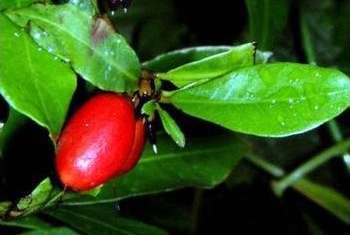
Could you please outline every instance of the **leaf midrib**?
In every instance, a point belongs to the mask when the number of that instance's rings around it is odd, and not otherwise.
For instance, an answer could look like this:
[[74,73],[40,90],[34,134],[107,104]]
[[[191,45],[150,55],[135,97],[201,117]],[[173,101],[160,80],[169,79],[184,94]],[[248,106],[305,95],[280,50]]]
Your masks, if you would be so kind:
[[35,74],[37,75],[37,73],[33,66],[31,58],[31,52],[30,54],[28,43],[28,39],[24,37],[24,41],[25,53],[28,63],[29,70],[31,71],[30,76],[32,78],[31,81],[33,81],[34,88],[36,91],[38,95],[40,105],[42,108],[43,114],[49,128],[52,131],[54,127],[53,123],[46,106],[44,102],[44,100],[38,85],[37,77],[36,78]]
[[[344,90],[325,93],[323,93],[316,95],[305,96],[305,99],[290,97],[289,97],[285,99],[270,99],[268,100],[264,99],[248,102],[241,102],[239,99],[235,101],[240,101],[240,102],[235,102],[231,100],[226,100],[212,99],[205,97],[203,98],[208,98],[204,101],[199,99],[194,99],[195,96],[192,97],[192,99],[181,99],[176,98],[176,93],[174,93],[174,97],[177,101],[173,103],[195,104],[216,104],[214,105],[220,104],[227,105],[254,104],[271,104],[276,105],[279,103],[289,103],[291,98],[292,99],[294,103],[291,103],[291,105],[297,105],[299,101],[300,102],[303,102],[311,99],[315,97],[318,97],[323,95],[330,96],[335,96],[339,94],[346,94],[350,91],[348,89],[344,89]],[[273,103],[272,102],[273,100],[277,101]],[[172,97],[170,97],[171,101]]]

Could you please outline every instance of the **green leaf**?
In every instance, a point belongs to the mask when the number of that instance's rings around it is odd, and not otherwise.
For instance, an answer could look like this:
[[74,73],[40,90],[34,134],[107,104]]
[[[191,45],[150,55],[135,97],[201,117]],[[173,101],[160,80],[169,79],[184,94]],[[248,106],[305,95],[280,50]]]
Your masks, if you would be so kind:
[[136,221],[124,218],[119,216],[114,210],[114,206],[109,204],[105,206],[101,205],[97,206],[72,207],[61,207],[55,210],[52,210],[45,212],[49,215],[63,222],[84,233],[91,235],[109,234],[120,235],[166,235],[167,233],[159,228]]
[[229,51],[207,57],[198,61],[191,62],[189,63],[173,69],[165,73],[159,74],[160,79],[168,80],[175,84],[176,86],[181,87],[196,81],[206,79],[211,79],[225,74],[239,68],[250,66],[254,64],[254,54],[255,48],[252,43],[248,43],[243,45],[235,47],[232,47]]
[[121,35],[117,34],[104,18],[96,18],[70,4],[64,5],[35,5],[31,7],[10,12],[7,13],[13,21],[21,25],[25,25],[30,21],[30,32],[34,40],[41,46],[51,53],[65,60],[69,61],[74,69],[85,79],[102,90],[121,92],[136,90],[138,78],[140,71],[140,65],[136,55]]
[[350,224],[350,200],[334,190],[328,187],[321,185],[315,183],[304,179],[297,181],[297,183],[292,186],[301,193],[317,204],[325,209],[347,224]]
[[58,227],[60,228],[57,228],[41,229],[28,232],[21,233],[21,235],[53,235],[51,234],[58,235],[79,235],[76,232],[68,228],[62,227]]
[[24,114],[31,118],[41,125],[48,128],[52,135],[58,134],[65,119],[66,114],[71,98],[76,86],[75,76],[68,66],[57,60],[47,52],[39,50],[25,32],[11,23],[4,15],[0,14],[0,50],[0,92],[10,105],[19,112]]
[[[165,73],[166,72],[182,65],[190,63],[196,61],[201,60],[205,58],[231,50],[233,46],[200,46],[198,47],[193,47],[172,51],[158,56],[151,60],[147,61],[143,63],[143,67],[152,71],[161,72]],[[256,50],[255,61],[256,64],[260,64],[265,63],[271,58],[272,52]]]
[[260,65],[240,69],[222,77],[207,82],[201,85],[186,89],[181,89],[174,92],[165,93],[163,98],[188,114],[220,125],[234,131],[261,136],[280,137],[304,132],[316,127],[338,115],[348,107],[350,102],[350,83],[348,77],[338,70],[322,68],[316,66],[288,63],[278,63],[274,64]]
[[159,106],[161,105],[157,105],[157,109],[162,123],[165,130],[167,134],[171,136],[171,137],[175,142],[178,146],[183,147],[181,148],[185,147],[185,137],[183,133],[173,118],[164,110]]
[[149,61],[143,62],[143,67],[153,71],[160,72],[166,72],[182,65],[196,61],[198,61],[211,56],[225,52],[226,52],[233,48],[230,46],[201,46],[199,47],[194,47],[177,50],[173,51],[160,55]]
[[155,113],[156,107],[156,102],[153,100],[151,100],[147,102],[142,106],[141,110],[141,114],[144,114],[149,116],[153,115],[154,111]]
[[7,9],[21,8],[22,7],[28,6],[33,3],[36,2],[40,2],[40,0],[1,0],[0,3],[0,11]]
[[20,200],[17,204],[17,206],[18,210],[22,212],[22,214],[28,214],[33,212],[44,207],[46,203],[49,199],[53,190],[53,188],[51,182],[49,178],[48,178],[44,180],[32,191],[32,193],[25,197],[20,199]]
[[273,0],[245,0],[248,9],[249,17],[249,22],[250,34],[251,40],[256,41],[261,49],[265,50],[269,50],[273,48],[277,36],[282,34],[281,32],[285,26],[287,21],[288,17],[289,0],[281,0],[277,1]]
[[68,205],[79,205],[101,203],[120,200],[124,198],[173,190],[185,187],[201,187],[210,188],[222,183],[241,159],[248,149],[245,143],[231,135],[224,136],[216,136],[212,138],[191,138],[187,143],[185,148],[181,149],[173,142],[164,136],[158,137],[158,144],[159,150],[157,155],[154,154],[151,146],[147,145],[141,159],[136,167],[127,174],[108,183],[103,188],[99,195],[95,198],[90,197],[86,198],[81,198],[65,202]]
[[28,217],[17,218],[16,220],[4,221],[0,220],[0,225],[3,226],[17,227],[29,229],[46,229],[50,227],[51,226],[47,223],[36,217],[32,216],[26,216]]

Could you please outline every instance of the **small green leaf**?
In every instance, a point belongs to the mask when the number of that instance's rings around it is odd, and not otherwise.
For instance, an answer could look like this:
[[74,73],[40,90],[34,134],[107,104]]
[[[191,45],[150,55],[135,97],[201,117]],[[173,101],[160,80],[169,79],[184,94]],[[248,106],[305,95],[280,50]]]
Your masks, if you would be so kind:
[[155,112],[156,108],[156,104],[154,100],[152,100],[147,102],[142,106],[141,113],[142,114],[144,114],[150,116]]
[[151,146],[147,145],[141,159],[136,167],[127,174],[108,183],[103,187],[97,198],[87,197],[84,198],[72,199],[63,203],[69,205],[79,205],[92,204],[115,201],[125,198],[148,194],[173,190],[185,187],[201,187],[210,188],[222,183],[241,159],[248,149],[245,143],[231,135],[224,136],[215,136],[212,138],[192,138],[187,141],[185,149],[179,148],[175,143],[164,136],[159,136],[158,141],[159,150],[157,155],[154,154]]
[[277,1],[271,0],[245,0],[247,7],[249,15],[249,24],[251,40],[257,41],[259,48],[266,50],[270,50],[274,45],[277,36],[281,35],[281,32],[285,26],[288,18],[287,16],[288,14],[289,0],[281,0]]
[[192,47],[173,51],[160,55],[149,61],[143,62],[143,67],[144,67],[152,71],[161,72],[166,72],[182,65],[201,60],[208,57],[228,51],[233,48],[230,46],[201,46],[199,47]]
[[325,209],[334,215],[345,223],[350,225],[350,200],[334,190],[328,187],[321,185],[315,183],[304,179],[297,181],[297,183],[292,186],[301,193],[317,204]]
[[157,109],[164,128],[167,134],[170,135],[177,145],[183,148],[185,145],[185,137],[183,133],[179,127],[176,123],[174,119],[164,110],[159,106],[161,105],[157,105]]
[[304,132],[316,127],[340,114],[350,105],[350,83],[349,78],[338,70],[322,68],[316,66],[288,63],[270,64],[253,66],[240,69],[222,77],[211,80],[201,85],[164,94],[166,99],[187,114],[215,123],[234,131],[261,136],[280,137]]
[[61,207],[55,210],[52,210],[45,212],[49,215],[63,222],[84,233],[91,235],[111,234],[120,235],[166,235],[167,233],[159,228],[136,221],[123,218],[118,215],[115,211],[113,205],[109,204],[105,206],[103,205],[95,206],[73,207]]
[[23,26],[30,22],[30,33],[35,41],[49,52],[65,60],[69,61],[74,69],[85,79],[102,90],[114,91],[118,92],[133,91],[137,88],[137,83],[140,70],[140,65],[137,56],[121,35],[117,34],[109,23],[102,18],[97,18],[85,11],[79,9],[73,5],[69,4],[59,5],[38,5],[28,8],[7,12],[10,18],[15,22]]
[[19,112],[24,114],[31,118],[41,125],[48,128],[52,135],[58,134],[64,121],[69,104],[76,85],[75,75],[66,64],[54,59],[53,56],[37,47],[35,45],[27,34],[22,30],[10,22],[4,15],[0,14],[0,50],[0,92],[9,104]]
[[229,51],[207,57],[198,61],[188,63],[164,73],[159,74],[160,79],[168,80],[175,84],[176,86],[181,87],[196,81],[206,79],[211,79],[227,73],[239,68],[250,66],[254,64],[254,54],[255,48],[252,43],[248,43],[243,45],[235,47],[232,47]]
[[28,214],[33,212],[43,207],[49,199],[53,190],[53,188],[51,182],[49,178],[48,178],[44,180],[32,191],[32,193],[25,197],[21,199],[20,200],[17,204],[17,208],[24,214]]
[[58,235],[79,235],[79,234],[72,230],[68,228],[62,227],[57,227],[59,228],[54,228],[42,229],[26,232],[19,234],[22,235],[53,235],[51,234]]

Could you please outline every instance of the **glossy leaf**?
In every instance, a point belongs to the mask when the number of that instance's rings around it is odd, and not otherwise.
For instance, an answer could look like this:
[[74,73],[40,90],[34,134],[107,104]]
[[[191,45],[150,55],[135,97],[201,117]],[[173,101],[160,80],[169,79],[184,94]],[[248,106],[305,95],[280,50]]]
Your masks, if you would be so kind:
[[271,0],[245,0],[248,9],[249,17],[249,21],[250,35],[252,40],[256,41],[261,49],[266,50],[270,50],[274,45],[277,36],[280,35],[287,21],[288,17],[289,0],[281,0],[277,1]]
[[142,106],[141,110],[141,114],[144,114],[148,116],[154,115],[152,114],[155,112],[156,108],[156,102],[153,100],[147,102]]
[[19,112],[28,116],[41,125],[48,128],[52,135],[58,134],[64,121],[69,104],[76,85],[75,76],[68,66],[57,60],[55,60],[53,56],[37,47],[26,33],[10,22],[4,15],[0,15],[0,51],[0,92],[10,105]]
[[175,142],[178,146],[183,147],[185,146],[185,137],[183,133],[173,118],[164,110],[158,105],[157,106],[157,110],[159,114],[161,121],[166,132]]
[[49,178],[48,178],[44,180],[32,191],[32,193],[25,197],[21,199],[20,200],[17,204],[17,206],[18,210],[22,212],[22,214],[28,214],[33,212],[43,207],[49,199],[53,191],[53,187]]
[[143,63],[143,67],[156,72],[166,72],[182,65],[203,59],[207,57],[229,51],[233,47],[227,46],[202,46],[198,47],[193,47],[182,49],[177,50],[165,53],[154,58],[154,59],[147,61]]
[[325,209],[337,217],[345,223],[350,225],[350,200],[334,190],[328,187],[306,180],[302,179],[297,182],[293,187],[294,188],[301,193],[317,204]]
[[52,228],[36,230],[31,231],[27,232],[21,233],[21,235],[53,235],[51,234],[58,235],[79,235],[76,232],[68,228],[63,227],[60,227],[56,228]]
[[14,11],[8,13],[12,20],[21,25],[25,25],[30,22],[30,31],[33,38],[37,43],[51,53],[65,60],[69,61],[73,67],[82,77],[102,90],[114,91],[118,92],[131,91],[136,90],[140,67],[137,56],[121,35],[117,34],[109,23],[102,18],[96,18],[70,4],[63,5],[35,5],[31,7]]
[[113,205],[108,204],[107,206],[100,205],[97,207],[90,206],[78,207],[61,207],[55,210],[48,211],[47,214],[63,222],[84,233],[91,235],[109,234],[122,235],[166,235],[167,233],[159,228],[136,221],[127,219],[119,216],[114,209]]
[[245,143],[229,134],[228,136],[216,136],[212,138],[192,138],[188,140],[185,148],[180,148],[174,143],[163,135],[158,140],[158,144],[159,150],[157,155],[154,154],[151,145],[147,146],[138,165],[129,173],[106,184],[102,189],[96,199],[91,197],[75,199],[64,203],[68,205],[79,205],[100,203],[120,200],[124,198],[173,190],[189,186],[210,188],[216,186],[226,179],[232,170],[241,159],[248,148]]
[[212,122],[234,131],[261,136],[280,137],[300,133],[314,128],[338,115],[348,107],[350,102],[350,82],[347,76],[336,70],[307,65],[288,63],[277,63],[266,65],[259,65],[241,69],[219,78],[207,82],[201,85],[164,94],[166,99],[187,114]]
[[181,87],[196,81],[206,79],[211,79],[227,73],[239,68],[250,66],[254,64],[254,54],[255,48],[252,43],[248,43],[237,47],[232,47],[229,51],[220,53],[215,55],[204,58],[200,60],[188,63],[181,66],[173,69],[165,73],[159,74],[160,79],[168,80],[175,84],[176,86]]

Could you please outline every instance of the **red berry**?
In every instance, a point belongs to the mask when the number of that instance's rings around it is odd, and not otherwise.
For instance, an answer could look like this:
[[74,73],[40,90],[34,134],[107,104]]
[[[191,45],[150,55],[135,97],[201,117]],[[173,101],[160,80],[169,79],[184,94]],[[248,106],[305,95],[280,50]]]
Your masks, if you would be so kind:
[[55,161],[57,173],[62,183],[67,187],[77,191],[86,191],[104,183],[110,179],[125,173],[134,167],[139,159],[142,152],[145,140],[144,133],[144,123],[135,116],[134,108],[132,102],[124,96],[113,93],[102,93],[93,97],[84,104],[72,117],[68,122],[62,132],[58,142]]

